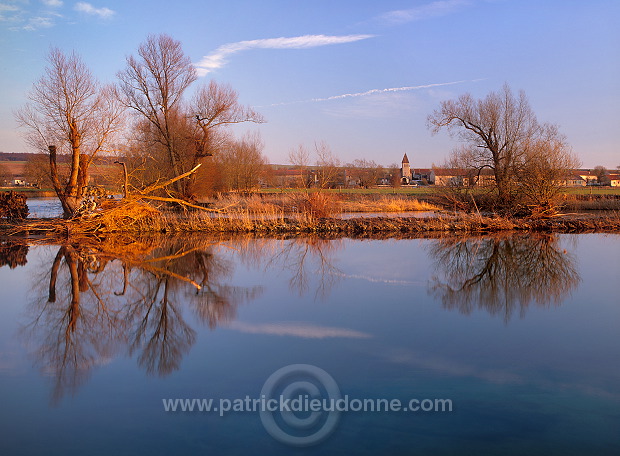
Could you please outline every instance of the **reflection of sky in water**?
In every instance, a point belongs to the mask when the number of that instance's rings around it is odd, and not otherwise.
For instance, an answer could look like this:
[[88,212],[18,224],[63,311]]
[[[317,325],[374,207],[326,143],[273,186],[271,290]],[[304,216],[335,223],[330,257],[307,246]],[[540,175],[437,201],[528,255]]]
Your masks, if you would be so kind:
[[[147,337],[138,348],[130,345],[147,310],[139,305],[120,338],[103,348],[76,388],[65,390],[56,404],[51,406],[56,370],[41,366],[40,354],[46,351],[54,328],[44,326],[32,331],[33,320],[45,320],[51,268],[59,247],[48,246],[30,247],[26,267],[0,267],[2,302],[0,309],[0,388],[3,406],[0,422],[5,435],[0,445],[1,454],[87,454],[197,454],[212,450],[225,454],[297,454],[297,450],[275,442],[263,429],[256,413],[232,414],[224,418],[202,413],[165,414],[161,405],[161,398],[214,398],[257,397],[266,378],[282,366],[301,362],[321,367],[337,380],[342,393],[354,397],[421,398],[452,398],[456,410],[451,414],[346,413],[334,435],[321,445],[301,451],[316,454],[394,454],[418,451],[422,454],[548,454],[551,449],[563,454],[613,454],[620,446],[620,341],[617,328],[620,318],[618,299],[620,236],[605,235],[564,236],[542,246],[551,249],[560,265],[575,268],[577,281],[556,284],[541,265],[525,270],[526,253],[515,244],[474,244],[474,254],[450,277],[448,265],[440,263],[436,240],[358,240],[312,241],[246,240],[223,241],[205,249],[209,255],[188,254],[165,264],[171,270],[200,283],[199,262],[206,261],[210,268],[209,284],[199,292],[190,284],[179,282],[169,290],[178,324],[182,320],[195,334],[187,350],[180,350],[175,369],[162,375],[149,371],[143,361]],[[468,315],[445,304],[433,288],[438,282],[458,289],[455,277],[465,276],[487,250],[500,258],[491,265],[505,276],[485,282],[485,287],[506,283],[522,289],[493,295],[515,300],[510,318],[491,312],[499,304],[477,301]],[[110,258],[103,273],[88,275],[102,298],[121,313],[155,284],[139,263],[133,263],[125,298],[113,295],[123,289],[122,262]],[[528,288],[544,285],[561,299],[538,304],[535,299],[523,304],[524,297],[541,296]],[[65,259],[59,274],[59,284],[70,277]],[[97,267],[92,257],[83,256],[81,261],[94,271]],[[505,279],[510,263],[522,276]],[[57,305],[71,294],[58,288]],[[84,298],[80,303],[87,314],[92,303]],[[186,244],[200,250],[201,243],[194,240]],[[170,248],[178,255],[181,243]],[[566,282],[571,275],[557,275]],[[531,250],[540,244],[524,244]]]
[[28,198],[27,202],[29,210],[29,218],[49,218],[62,216],[62,207],[59,200],[56,198]]

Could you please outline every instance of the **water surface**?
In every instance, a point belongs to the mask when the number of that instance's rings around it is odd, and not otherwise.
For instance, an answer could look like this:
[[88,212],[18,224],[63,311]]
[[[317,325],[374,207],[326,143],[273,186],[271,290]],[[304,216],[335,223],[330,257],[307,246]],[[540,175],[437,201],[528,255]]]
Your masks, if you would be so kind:
[[[262,454],[617,454],[620,449],[620,308],[617,289],[620,282],[620,236],[591,234],[550,236],[504,235],[466,238],[362,240],[344,239],[258,239],[246,238],[108,239],[96,244],[22,245],[4,240],[0,245],[0,393],[2,400],[0,454],[12,454]],[[257,413],[165,412],[162,398],[258,398],[267,379],[280,368],[303,363],[323,370],[336,382],[342,394],[354,398],[423,399],[450,398],[452,412],[343,412],[332,432],[323,442],[304,448],[293,447],[270,436]]]

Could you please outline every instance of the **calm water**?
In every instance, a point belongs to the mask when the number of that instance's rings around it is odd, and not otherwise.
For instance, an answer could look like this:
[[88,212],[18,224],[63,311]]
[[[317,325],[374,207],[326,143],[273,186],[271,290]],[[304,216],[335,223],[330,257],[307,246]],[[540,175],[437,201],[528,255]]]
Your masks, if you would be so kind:
[[55,197],[51,198],[28,198],[27,202],[29,210],[29,218],[44,218],[61,217],[63,213],[62,207],[58,198]]
[[[559,454],[620,454],[620,235],[529,236],[396,240],[323,240],[314,238],[288,240],[191,238],[130,240],[109,238],[98,245],[22,245],[0,242],[0,433],[0,455],[321,454]],[[335,384],[341,398],[400,400],[405,406],[411,400],[450,399],[453,411],[353,411],[313,414],[308,411],[266,414],[247,412],[165,411],[162,399],[214,399],[213,406],[267,395],[315,398],[333,395]],[[321,430],[330,430],[322,441],[300,448],[289,444]]]

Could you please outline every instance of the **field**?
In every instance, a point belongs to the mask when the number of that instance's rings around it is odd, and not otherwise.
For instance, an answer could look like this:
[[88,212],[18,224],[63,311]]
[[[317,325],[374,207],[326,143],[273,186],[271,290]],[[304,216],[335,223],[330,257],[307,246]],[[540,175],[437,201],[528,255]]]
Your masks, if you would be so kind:
[[[322,190],[330,193],[345,194],[349,194],[353,195],[357,194],[362,195],[385,194],[409,196],[431,196],[435,195],[437,191],[437,187],[433,186],[407,187],[404,186],[395,188],[391,187],[376,187],[365,189],[358,188],[352,189],[332,189]],[[581,188],[565,188],[564,193],[568,195],[589,195],[598,196],[615,195],[620,196],[620,187],[583,187]],[[284,189],[278,188],[266,188],[261,190],[257,193],[281,193],[296,192],[300,190],[288,188]]]
[[[376,187],[364,189],[362,188],[348,188],[326,189],[322,191],[330,193],[345,194],[388,194],[411,195],[428,195],[433,193],[434,186],[425,186],[423,187]],[[300,191],[300,188],[264,188],[258,191],[260,193],[287,193]]]
[[6,176],[0,176],[0,180],[9,178],[17,176],[23,176],[26,164],[26,161],[0,161],[0,170],[6,173]]
[[571,188],[565,190],[566,195],[620,195],[620,187],[595,187],[589,186],[591,187]]

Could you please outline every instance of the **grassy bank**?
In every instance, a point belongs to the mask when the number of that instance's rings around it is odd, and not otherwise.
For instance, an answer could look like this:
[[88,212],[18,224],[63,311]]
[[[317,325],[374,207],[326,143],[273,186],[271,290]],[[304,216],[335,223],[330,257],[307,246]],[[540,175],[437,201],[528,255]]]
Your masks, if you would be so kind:
[[[442,187],[429,186],[411,187],[404,186],[395,188],[389,187],[380,187],[365,189],[330,189],[321,191],[338,199],[342,212],[389,212],[427,210],[436,210],[444,204],[449,205],[442,196],[446,190]],[[614,187],[584,187],[582,188],[567,188],[563,190],[559,202],[561,210],[570,211],[620,211],[620,188]],[[282,198],[300,193],[301,189],[263,189],[256,194],[263,199]],[[484,198],[489,192],[485,189],[473,189],[472,193],[477,198]],[[404,207],[411,207],[406,209],[395,209],[399,204],[389,204],[396,201],[405,202]],[[428,205],[427,209],[420,208],[413,201]]]
[[308,203],[323,205],[321,216],[325,216],[350,212],[400,212],[441,210],[439,206],[421,200],[413,195],[402,194],[362,193],[340,193],[323,191],[319,192],[313,191],[307,192],[298,190],[294,192],[255,194],[248,196],[243,196],[236,194],[227,194],[210,201],[209,206],[214,209],[228,211],[232,213],[247,211],[251,213],[276,215],[297,213],[318,208],[308,207]]
[[[422,196],[436,194],[441,187],[431,185],[414,187],[405,186],[397,187],[386,187],[328,189],[322,190],[325,192],[346,195],[393,195]],[[605,187],[590,186],[586,187],[573,187],[566,188],[561,192],[567,195],[591,195],[595,197],[599,195],[615,195],[620,197],[620,187]],[[260,190],[256,193],[263,194],[292,193],[301,191],[297,188],[265,188]],[[481,189],[481,192],[486,191]]]
[[75,235],[91,235],[100,236],[109,233],[180,233],[184,232],[205,233],[244,233],[261,235],[278,234],[315,234],[363,237],[370,237],[388,234],[399,235],[434,232],[439,233],[475,233],[515,231],[571,233],[596,232],[620,233],[620,213],[614,213],[604,217],[561,217],[533,220],[477,216],[465,214],[420,218],[392,218],[386,217],[341,219],[337,218],[314,218],[301,215],[291,216],[268,214],[259,215],[251,213],[215,216],[203,213],[191,213],[184,215],[176,213],[163,213],[148,207],[132,207],[130,211],[126,208],[115,213],[111,211],[107,215],[71,220],[33,220],[0,226],[0,234],[11,235],[43,235],[67,237]]
[[56,193],[51,189],[39,189],[32,187],[0,187],[0,192],[7,192],[12,191],[25,194],[29,198],[41,198],[56,197]]
[[174,233],[178,232],[284,234],[314,233],[349,236],[376,235],[381,233],[410,234],[430,232],[475,233],[513,230],[559,232],[620,232],[620,211],[609,210],[603,215],[575,215],[536,219],[516,218],[447,212],[424,218],[400,217],[351,218],[345,220],[337,217],[342,212],[380,212],[431,211],[438,208],[411,196],[372,194],[340,195],[327,192],[310,192],[299,191],[291,193],[243,196],[227,194],[210,202],[205,210],[170,211],[160,204],[137,199],[114,201],[103,200],[95,212],[71,220],[53,219],[29,219],[16,222],[0,222],[0,235],[45,235],[58,236],[93,235],[97,236],[112,233],[140,234],[145,233]]

